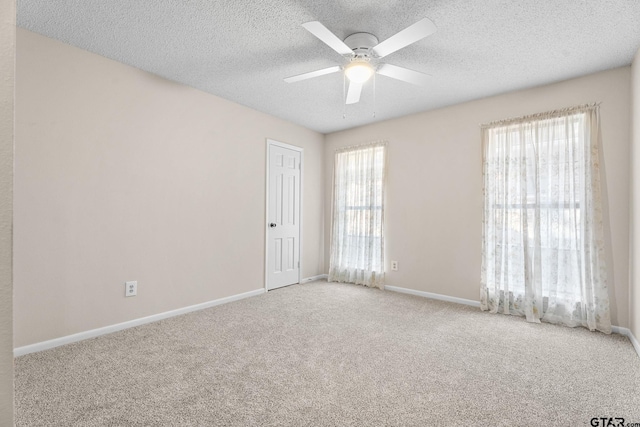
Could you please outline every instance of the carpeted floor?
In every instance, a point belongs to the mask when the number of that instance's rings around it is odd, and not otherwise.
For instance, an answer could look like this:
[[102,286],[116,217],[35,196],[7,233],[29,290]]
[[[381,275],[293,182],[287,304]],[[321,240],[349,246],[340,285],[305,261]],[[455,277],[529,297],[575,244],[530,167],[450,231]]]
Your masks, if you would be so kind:
[[628,422],[640,422],[640,360],[627,338],[545,324],[529,324],[520,318],[484,313],[475,308],[357,286],[320,282],[284,288],[259,296],[15,359],[16,421],[19,426],[397,426],[589,426],[593,417],[623,417]]

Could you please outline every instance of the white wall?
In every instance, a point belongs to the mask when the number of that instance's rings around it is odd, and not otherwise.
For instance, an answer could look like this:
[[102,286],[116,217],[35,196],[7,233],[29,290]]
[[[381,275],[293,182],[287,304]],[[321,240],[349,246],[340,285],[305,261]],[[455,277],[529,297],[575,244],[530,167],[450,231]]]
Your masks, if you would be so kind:
[[[305,148],[304,186],[303,278],[323,273],[323,135],[242,106],[18,28],[17,41],[15,196],[15,343],[18,347],[261,288],[264,283],[265,171],[266,137]],[[138,280],[138,297],[124,298],[124,281]]]
[[630,66],[600,73],[547,86],[515,92],[404,117],[327,135],[325,149],[325,258],[328,269],[331,208],[331,182],[334,150],[339,147],[381,139],[389,140],[386,227],[386,261],[399,260],[399,272],[388,272],[386,284],[479,301],[481,255],[482,173],[480,124],[496,120],[542,112],[586,103],[601,102],[603,146],[602,176],[607,260],[613,324],[626,327],[629,322],[629,281],[628,277],[629,233],[629,192]]
[[640,49],[635,57],[632,67],[632,130],[631,153],[631,235],[630,280],[630,328],[635,337],[640,340]]
[[14,115],[14,80],[15,58],[15,0],[0,0],[0,425],[5,426],[13,425],[13,360],[12,283],[12,212]]

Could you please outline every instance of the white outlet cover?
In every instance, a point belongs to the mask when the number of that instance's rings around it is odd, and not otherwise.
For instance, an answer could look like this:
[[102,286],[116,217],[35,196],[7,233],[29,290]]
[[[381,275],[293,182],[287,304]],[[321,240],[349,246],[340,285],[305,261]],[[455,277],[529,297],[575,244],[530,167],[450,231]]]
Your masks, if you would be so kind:
[[128,281],[126,282],[125,283],[125,296],[127,297],[136,296],[137,294],[137,281]]
[[392,271],[397,271],[398,269],[398,262],[396,261],[391,261],[391,265]]

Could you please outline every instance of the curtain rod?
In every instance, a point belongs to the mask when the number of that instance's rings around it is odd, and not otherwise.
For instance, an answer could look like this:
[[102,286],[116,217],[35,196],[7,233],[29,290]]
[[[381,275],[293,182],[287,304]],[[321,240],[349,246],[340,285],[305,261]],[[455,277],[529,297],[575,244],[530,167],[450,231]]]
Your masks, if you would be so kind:
[[574,112],[591,110],[600,106],[602,103],[601,101],[592,103],[579,105],[550,111],[541,113],[499,120],[479,125],[482,128],[486,128],[501,125],[505,125],[537,119],[546,118],[550,118]]

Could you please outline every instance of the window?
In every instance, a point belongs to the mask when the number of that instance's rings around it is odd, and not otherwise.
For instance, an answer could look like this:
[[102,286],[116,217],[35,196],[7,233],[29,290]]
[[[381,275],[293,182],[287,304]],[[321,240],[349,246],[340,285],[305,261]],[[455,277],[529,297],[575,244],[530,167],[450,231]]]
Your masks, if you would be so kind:
[[384,278],[384,244],[383,239],[385,158],[386,144],[382,142],[339,150],[335,155],[334,171],[333,216],[329,280],[334,281],[355,283],[382,287]]
[[524,315],[531,321],[547,321],[571,326],[584,325],[591,329],[610,330],[606,277],[603,252],[598,161],[598,107],[580,107],[575,109],[549,113],[487,126],[483,131],[485,202],[483,232],[482,309]]

